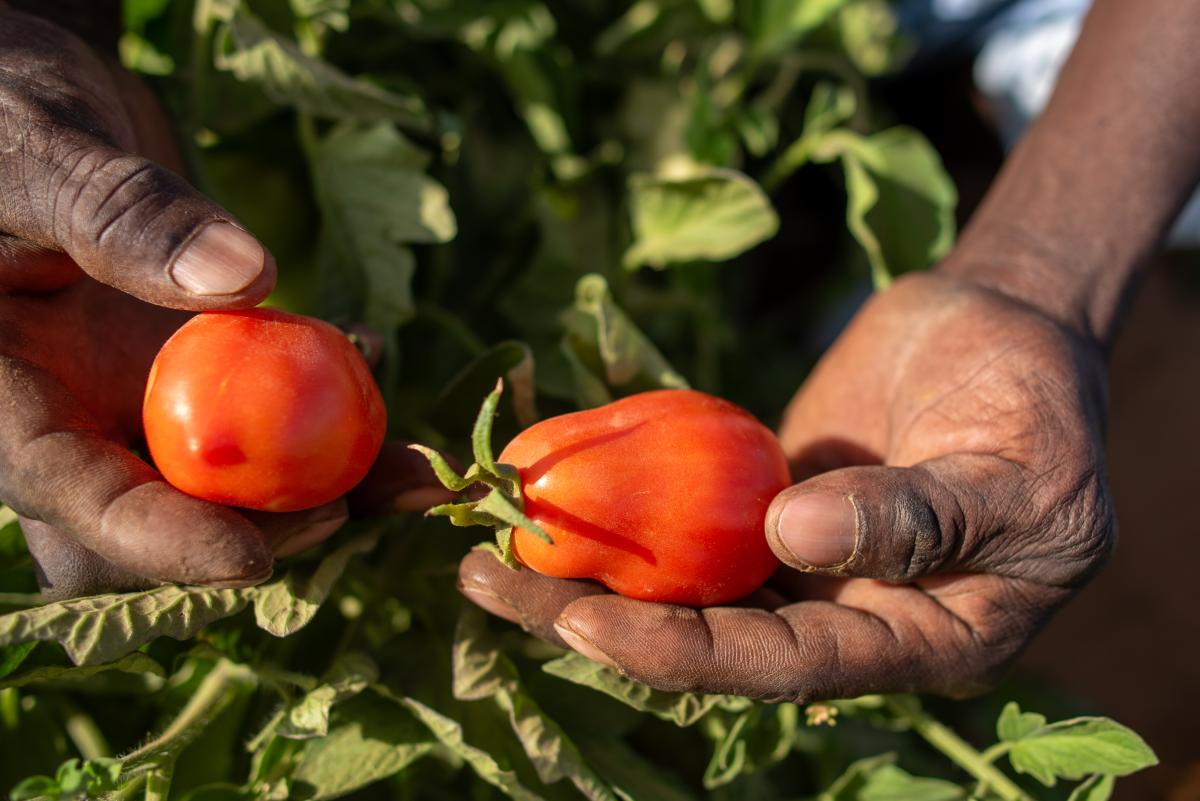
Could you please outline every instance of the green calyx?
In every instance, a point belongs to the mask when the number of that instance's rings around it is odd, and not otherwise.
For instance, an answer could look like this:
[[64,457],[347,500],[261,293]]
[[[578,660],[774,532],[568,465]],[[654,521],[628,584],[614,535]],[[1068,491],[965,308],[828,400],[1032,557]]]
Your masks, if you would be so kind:
[[490,526],[496,530],[496,544],[485,543],[483,547],[493,551],[504,564],[514,569],[521,567],[512,554],[512,533],[516,526],[533,534],[549,544],[554,544],[550,536],[524,513],[524,501],[519,473],[515,466],[496,463],[491,445],[492,429],[503,388],[502,378],[485,399],[473,427],[472,445],[475,462],[460,476],[439,452],[421,445],[408,446],[426,457],[440,482],[449,490],[461,493],[476,485],[485,485],[491,489],[482,499],[445,504],[430,508],[426,514],[446,517],[456,526]]

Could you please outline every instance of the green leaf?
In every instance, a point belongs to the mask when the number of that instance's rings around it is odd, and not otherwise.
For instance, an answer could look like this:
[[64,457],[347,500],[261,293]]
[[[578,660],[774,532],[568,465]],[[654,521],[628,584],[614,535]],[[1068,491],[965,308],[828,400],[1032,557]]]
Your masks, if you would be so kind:
[[644,757],[619,738],[583,737],[578,739],[578,744],[588,760],[624,801],[694,801],[694,796],[666,767],[655,763]]
[[1046,725],[1047,721],[1046,717],[1038,713],[1021,711],[1019,705],[1015,702],[1009,702],[1004,707],[997,721],[997,736],[1002,741],[1017,741],[1029,736]]
[[513,730],[534,767],[540,781],[550,784],[566,778],[590,801],[619,801],[612,789],[587,762],[578,748],[555,721],[546,715],[537,703],[523,688],[515,668],[487,634],[485,613],[467,603],[463,608],[456,631],[452,662],[454,695],[460,700],[490,700],[507,715]]
[[253,598],[256,622],[259,627],[278,637],[285,637],[298,631],[310,622],[353,556],[368,553],[377,545],[381,530],[377,528],[365,532],[341,545],[321,561],[311,576],[303,577],[298,571],[292,570],[283,579],[263,586],[242,591]]
[[711,22],[718,24],[726,24],[732,19],[734,8],[733,0],[697,0],[698,4],[705,15]]
[[829,20],[842,7],[846,4],[847,0],[753,0],[745,4],[754,49],[761,55],[772,55],[791,47],[809,33]]
[[165,586],[137,593],[100,595],[52,603],[0,616],[0,646],[37,640],[58,642],[75,665],[97,665],[114,661],[161,635],[181,640],[189,638],[207,624],[240,612],[250,602],[246,591],[223,589]]
[[815,84],[806,109],[804,129],[800,137],[790,145],[774,162],[763,180],[763,186],[769,191],[774,191],[788,177],[812,158],[814,149],[819,145],[827,134],[853,117],[857,109],[857,98],[852,88],[825,81]]
[[306,694],[287,709],[274,733],[282,738],[301,740],[328,735],[331,711],[335,705],[359,694],[371,683],[378,679],[378,669],[373,660],[361,653],[348,653],[339,657],[322,684]]
[[799,729],[800,709],[796,705],[787,703],[772,706],[748,705],[731,718],[727,715],[707,716],[702,724],[706,734],[715,741],[715,747],[703,778],[705,788],[712,789],[727,785],[742,776],[753,774],[787,758],[795,744]]
[[896,127],[865,138],[844,128],[832,131],[813,147],[812,160],[824,162],[840,159],[844,170],[848,198],[847,223],[852,234],[867,254],[875,284],[879,289],[887,286],[896,274],[928,267],[948,252],[955,235],[954,209],[957,202],[957,193],[937,154],[920,133],[908,128]]
[[551,675],[601,692],[637,710],[649,713],[682,727],[693,725],[728,696],[706,695],[692,693],[676,693],[659,691],[627,678],[608,668],[575,652],[570,652],[559,658],[542,664],[542,670]]
[[361,695],[337,707],[327,736],[306,741],[304,750],[292,775],[293,787],[305,785],[306,797],[316,801],[335,798],[396,774],[434,749],[436,742],[427,729],[407,714],[398,714],[395,706]]
[[341,32],[348,30],[350,21],[349,14],[350,0],[290,0],[290,5],[296,17],[304,21],[314,32],[319,38],[325,35],[331,30]]
[[896,753],[886,753],[879,755],[860,759],[850,764],[844,772],[823,792],[817,796],[816,801],[857,801],[862,790],[866,785],[871,776],[881,769],[894,763],[896,759]]
[[705,788],[711,790],[727,785],[747,770],[747,755],[743,732],[752,717],[754,710],[748,710],[736,716],[729,727],[718,723],[716,747],[703,775],[703,784]]
[[[637,0],[627,10],[596,37],[594,47],[597,54],[610,55],[627,42],[652,27],[660,18],[663,11],[662,4],[656,0]],[[720,6],[729,2],[729,0],[700,0],[706,11],[708,6],[714,6],[714,13],[720,13]]]
[[[110,663],[82,666],[52,666],[38,667],[8,678],[0,679],[0,689],[49,682],[81,682],[97,674],[108,671],[163,676],[164,672],[161,665],[146,654],[134,651]],[[36,641],[16,647],[35,647]]]
[[172,74],[176,67],[173,59],[159,50],[150,42],[135,32],[127,31],[121,35],[118,44],[118,52],[121,63],[128,70],[148,75],[164,76]]
[[43,797],[57,798],[60,793],[59,785],[53,778],[45,776],[33,776],[24,780],[11,790],[9,794],[10,801],[23,801]]
[[629,184],[633,242],[624,257],[624,265],[631,270],[643,265],[661,269],[674,263],[702,260],[719,261],[729,260],[775,235],[779,220],[767,196],[753,179],[735,170],[698,167],[682,176],[674,177],[639,174],[630,177]]
[[887,0],[849,0],[839,9],[837,25],[843,49],[858,70],[869,76],[879,75],[888,70],[900,57],[902,42],[897,38],[898,24],[894,11]]
[[1115,785],[1115,778],[1111,775],[1102,775],[1098,774],[1092,776],[1073,789],[1067,801],[1107,801],[1113,793]]
[[915,777],[895,765],[885,764],[869,774],[858,795],[858,801],[960,801],[967,798],[969,794],[968,790],[951,782],[939,779]]
[[1058,722],[1030,730],[1025,725],[1009,727],[1011,731],[1023,731],[1021,739],[1010,740],[1009,760],[1016,771],[1031,775],[1046,786],[1053,786],[1058,778],[1078,780],[1094,773],[1117,776],[1124,776],[1159,763],[1155,754],[1135,732],[1107,718],[1095,717],[1082,717]]
[[512,408],[518,424],[523,428],[536,423],[539,417],[535,403],[534,364],[534,353],[528,344],[514,340],[507,340],[496,344],[477,356],[453,377],[442,391],[434,405],[434,418],[440,430],[448,434],[460,431],[475,418],[474,400],[494,388],[498,379],[504,379],[510,392]]
[[334,129],[317,147],[313,163],[315,191],[325,224],[327,269],[350,275],[361,275],[365,281],[364,321],[387,334],[412,317],[414,308],[410,285],[415,267],[413,256],[404,244],[445,242],[454,237],[457,225],[445,189],[423,172],[427,158],[388,124],[368,126],[343,125]]
[[70,759],[60,765],[54,777],[37,776],[26,779],[16,786],[9,794],[10,801],[23,801],[36,798],[73,799],[81,797],[94,798],[116,787],[122,768],[118,760],[106,758],[85,760]]
[[[563,348],[573,354],[580,370],[587,374],[600,371],[609,385],[637,390],[665,388],[687,388],[687,382],[670,364],[613,300],[606,281],[601,275],[591,274],[579,279],[574,306],[563,319],[567,330]],[[588,390],[585,383],[582,395],[600,397],[595,390]]]
[[520,801],[539,801],[540,797],[526,788],[519,780],[515,772],[501,767],[494,757],[485,751],[466,742],[462,726],[458,721],[439,712],[416,699],[395,695],[385,688],[377,688],[381,693],[402,705],[427,727],[439,742],[465,761],[480,778],[504,792],[508,797]]
[[215,66],[236,76],[239,80],[256,84],[273,101],[316,116],[337,120],[390,121],[424,133],[433,132],[433,119],[418,98],[399,94],[350,76],[326,62],[306,54],[292,41],[270,29],[241,3],[230,0],[213,0],[197,10],[198,25],[203,31],[213,19],[219,21],[213,36]]
[[0,647],[0,689],[9,685],[3,679],[13,673],[25,660],[37,645],[38,641],[31,641],[22,643]]

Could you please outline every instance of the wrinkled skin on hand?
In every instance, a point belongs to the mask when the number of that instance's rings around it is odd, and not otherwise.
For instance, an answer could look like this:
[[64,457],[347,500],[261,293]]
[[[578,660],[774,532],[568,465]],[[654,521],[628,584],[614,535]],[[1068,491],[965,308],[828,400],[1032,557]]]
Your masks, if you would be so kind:
[[[164,581],[243,587],[269,577],[274,557],[308,548],[332,534],[348,517],[346,498],[312,510],[287,514],[244,513],[191,498],[174,489],[128,449],[141,438],[141,405],[148,368],[162,343],[194,310],[253,307],[274,285],[275,261],[223,210],[199,194],[171,169],[183,171],[165,118],[144,86],[73,34],[0,2],[0,499],[17,511],[47,598],[143,587]],[[423,459],[398,443],[386,445],[376,467],[349,503],[363,511],[418,508],[444,499]],[[213,288],[174,279],[172,270],[191,243],[220,226],[242,264]]]
[[1101,349],[1021,301],[939,274],[906,277],[868,303],[824,358],[787,409],[780,435],[799,482],[773,502],[766,524],[768,540],[785,565],[764,588],[737,607],[698,610],[622,599],[588,583],[552,580],[528,570],[511,572],[486,552],[472,552],[460,566],[460,587],[473,601],[545,638],[575,649],[651,686],[666,690],[732,693],[770,700],[807,701],[876,692],[921,691],[958,697],[985,689],[1057,608],[1103,565],[1115,541],[1115,525],[1103,470],[1102,427],[1106,404]]

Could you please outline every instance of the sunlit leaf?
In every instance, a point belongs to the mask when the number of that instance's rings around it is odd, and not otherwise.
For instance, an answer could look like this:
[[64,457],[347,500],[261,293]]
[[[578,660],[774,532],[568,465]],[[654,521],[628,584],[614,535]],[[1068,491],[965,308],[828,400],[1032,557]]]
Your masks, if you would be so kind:
[[840,160],[844,170],[848,198],[847,226],[867,255],[876,287],[886,287],[894,275],[928,267],[948,252],[954,240],[957,193],[936,152],[924,137],[912,129],[898,127],[865,137],[844,129],[833,130],[814,146],[812,156],[815,161]]
[[625,267],[634,268],[644,265],[661,268],[677,263],[701,260],[722,261],[732,258],[773,236],[778,229],[779,220],[768,198],[751,178],[735,170],[707,168],[689,175],[677,177],[633,175],[629,183],[634,240],[624,258]]

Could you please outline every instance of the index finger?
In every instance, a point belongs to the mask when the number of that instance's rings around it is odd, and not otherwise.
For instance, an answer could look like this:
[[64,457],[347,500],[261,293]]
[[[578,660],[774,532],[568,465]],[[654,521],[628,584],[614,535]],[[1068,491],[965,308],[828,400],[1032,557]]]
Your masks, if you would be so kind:
[[568,604],[555,625],[561,637],[579,652],[647,685],[663,690],[732,694],[773,701],[805,702],[873,693],[925,691],[954,696],[976,692],[985,687],[995,667],[1013,653],[1004,635],[978,629],[919,588],[870,582],[847,583],[834,600],[801,601],[773,610],[721,607],[698,609],[643,602],[617,596],[588,597]]
[[120,569],[156,580],[236,586],[253,584],[270,577],[272,561],[271,546],[260,529],[234,510],[185,495],[167,484],[150,466],[102,434],[80,404],[55,377],[25,360],[0,356],[0,491],[0,496],[21,515],[51,525]]

